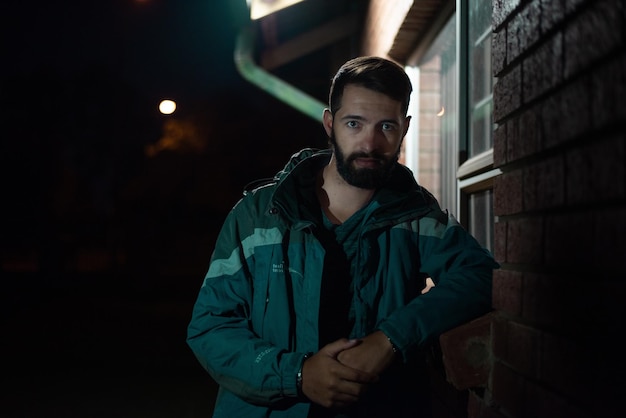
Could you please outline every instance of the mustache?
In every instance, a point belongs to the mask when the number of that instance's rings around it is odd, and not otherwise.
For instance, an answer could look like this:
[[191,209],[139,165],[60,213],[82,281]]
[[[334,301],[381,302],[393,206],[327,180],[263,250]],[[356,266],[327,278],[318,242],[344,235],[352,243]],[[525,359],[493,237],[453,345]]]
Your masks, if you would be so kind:
[[358,158],[369,158],[384,161],[385,159],[384,155],[381,154],[377,152],[356,152],[351,154],[350,154],[348,158],[346,159],[349,161],[353,161]]

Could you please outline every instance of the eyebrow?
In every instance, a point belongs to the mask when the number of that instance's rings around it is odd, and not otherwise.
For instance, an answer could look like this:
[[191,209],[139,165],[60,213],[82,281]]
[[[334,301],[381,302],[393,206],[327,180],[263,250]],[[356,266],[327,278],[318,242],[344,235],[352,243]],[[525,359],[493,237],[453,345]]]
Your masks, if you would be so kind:
[[[359,115],[346,115],[341,118],[342,121],[347,120],[357,120],[364,121],[368,120],[364,117]],[[399,121],[398,121],[394,119],[385,119],[378,122],[379,124],[384,123],[390,123],[394,124],[399,125]]]

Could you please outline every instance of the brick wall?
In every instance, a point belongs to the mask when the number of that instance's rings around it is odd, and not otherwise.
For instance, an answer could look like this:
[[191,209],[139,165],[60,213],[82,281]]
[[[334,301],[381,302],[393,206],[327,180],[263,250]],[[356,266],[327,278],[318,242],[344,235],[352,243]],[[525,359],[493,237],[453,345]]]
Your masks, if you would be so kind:
[[494,138],[494,164],[504,172],[495,181],[495,255],[503,267],[494,276],[493,304],[496,311],[492,325],[493,367],[485,396],[470,398],[470,416],[541,417],[588,417],[618,416],[626,411],[624,350],[618,342],[626,329],[626,38],[626,6],[624,0],[493,0],[493,64],[496,81],[494,88],[494,117],[497,127]]

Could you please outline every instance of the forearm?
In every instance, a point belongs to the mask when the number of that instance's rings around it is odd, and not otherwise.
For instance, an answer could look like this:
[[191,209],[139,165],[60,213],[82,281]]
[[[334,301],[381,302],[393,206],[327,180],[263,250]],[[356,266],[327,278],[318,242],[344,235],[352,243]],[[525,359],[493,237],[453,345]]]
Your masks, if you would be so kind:
[[341,363],[358,370],[361,370],[375,375],[379,375],[385,371],[393,362],[396,354],[395,349],[389,338],[381,330],[377,330],[361,339],[359,344],[338,354],[338,359]]
[[187,342],[199,361],[217,383],[250,403],[259,404],[271,404],[286,398],[297,396],[296,377],[303,353],[289,353],[257,337],[247,329],[229,321],[221,326],[215,327],[203,332],[198,332],[193,323],[190,326],[190,332]]
[[492,271],[489,267],[461,273],[449,272],[428,292],[415,298],[411,302],[397,310],[378,325],[378,329],[387,335],[405,360],[409,358],[420,349],[425,347],[442,333],[461,324],[471,320],[491,310],[491,279]]
[[187,342],[199,361],[217,383],[249,402],[259,404],[270,404],[283,398],[297,396],[295,382],[299,356],[295,353],[286,353],[282,347],[261,337],[251,329],[249,314],[251,310],[247,301],[251,299],[246,282],[243,276],[238,279],[234,277],[209,279],[201,289],[188,327]]

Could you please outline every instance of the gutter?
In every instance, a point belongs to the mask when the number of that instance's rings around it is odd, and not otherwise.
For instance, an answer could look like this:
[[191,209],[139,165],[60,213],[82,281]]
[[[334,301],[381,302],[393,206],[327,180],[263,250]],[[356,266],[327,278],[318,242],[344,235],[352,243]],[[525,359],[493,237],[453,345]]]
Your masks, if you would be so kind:
[[237,69],[243,78],[290,106],[321,123],[323,112],[327,105],[266,71],[255,63],[252,52],[254,40],[253,27],[248,27],[242,29],[238,35],[234,55],[234,61]]

